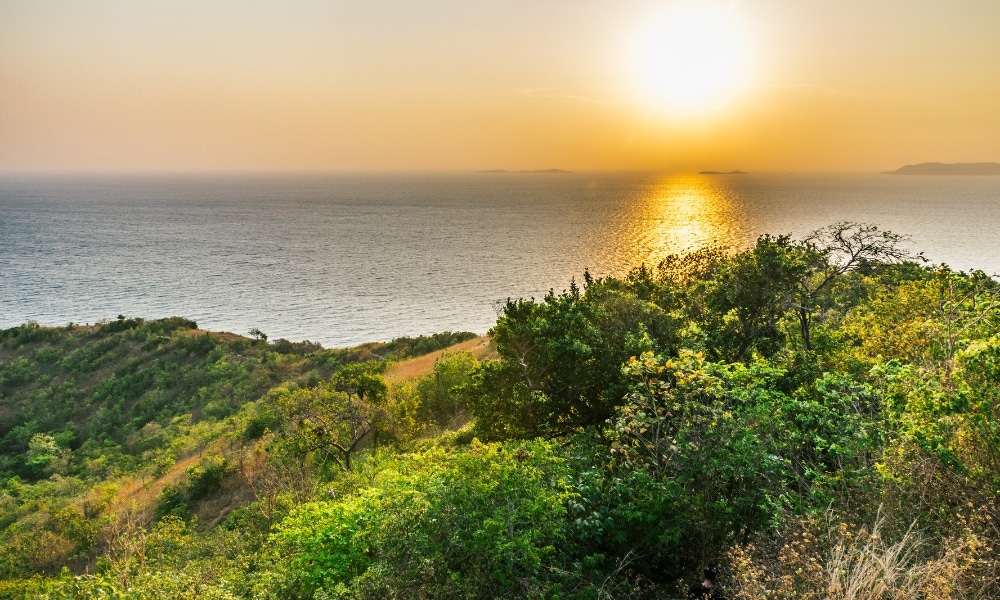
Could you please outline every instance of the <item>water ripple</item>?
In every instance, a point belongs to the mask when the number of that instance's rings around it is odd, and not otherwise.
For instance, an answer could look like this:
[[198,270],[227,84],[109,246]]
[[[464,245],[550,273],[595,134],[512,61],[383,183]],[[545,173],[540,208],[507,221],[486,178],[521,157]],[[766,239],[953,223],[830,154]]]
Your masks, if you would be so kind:
[[91,322],[123,314],[150,317],[181,315],[196,319],[203,328],[243,333],[256,326],[273,338],[308,339],[333,347],[451,329],[484,332],[496,320],[494,302],[510,297],[536,297],[565,288],[587,268],[595,275],[620,273],[642,262],[655,263],[666,255],[710,243],[743,247],[764,232],[802,234],[840,219],[870,222],[914,237],[914,245],[934,260],[965,268],[1000,271],[1000,248],[993,241],[993,227],[1000,222],[1000,178],[917,178],[866,176],[674,176],[577,174],[552,175],[411,175],[228,177],[219,176],[7,177],[0,179],[0,324],[6,328],[31,319],[44,323]]

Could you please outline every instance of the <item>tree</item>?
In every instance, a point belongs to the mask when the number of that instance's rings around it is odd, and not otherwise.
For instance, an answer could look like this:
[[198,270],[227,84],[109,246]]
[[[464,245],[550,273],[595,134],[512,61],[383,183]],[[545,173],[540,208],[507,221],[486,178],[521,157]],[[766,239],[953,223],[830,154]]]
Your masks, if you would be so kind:
[[45,433],[36,433],[30,438],[27,454],[26,466],[38,475],[49,474],[65,466],[67,460],[66,451],[60,448],[53,436]]
[[887,231],[880,230],[875,225],[842,221],[815,231],[798,243],[802,256],[810,268],[799,277],[797,299],[795,306],[805,351],[812,351],[811,326],[820,296],[828,291],[835,280],[846,273],[857,271],[870,271],[880,265],[915,260],[924,260],[922,254],[914,254],[901,247],[909,238]]
[[875,357],[894,358],[919,363],[928,368],[949,371],[957,354],[974,341],[988,339],[1000,324],[1000,284],[980,271],[969,273],[955,272],[943,265],[934,269],[922,269],[922,278],[892,280],[889,285],[881,287],[862,305],[845,319],[843,330],[857,340],[857,353],[865,362]]
[[[342,392],[347,395],[348,403],[348,409],[345,415],[356,409],[367,414],[367,423],[373,436],[373,445],[377,450],[379,433],[378,425],[384,416],[388,387],[382,375],[386,367],[386,363],[377,361],[369,361],[362,363],[354,363],[343,366],[336,372],[331,380],[331,384],[335,390]],[[351,402],[356,397],[358,402]],[[365,418],[358,422],[363,422]]]
[[266,597],[295,598],[322,597],[316,590],[336,591],[339,598],[486,598],[557,597],[545,593],[549,577],[572,568],[564,563],[569,525],[564,504],[572,497],[565,482],[570,472],[552,442],[532,442],[484,445],[474,441],[467,449],[447,452],[437,447],[385,466],[367,489],[340,499],[311,502],[297,507],[274,529],[268,553],[259,572],[260,582],[273,594]]
[[764,527],[772,517],[785,475],[785,462],[774,454],[762,423],[774,400],[783,396],[773,393],[774,380],[782,375],[781,371],[755,366],[715,364],[690,351],[682,351],[677,358],[670,359],[647,353],[628,362],[624,369],[634,385],[612,422],[615,438],[611,452],[623,469],[644,472],[667,493],[675,494],[678,507],[690,520],[683,535],[696,537],[695,543],[706,559],[724,547],[726,541]]
[[787,235],[775,237],[764,235],[759,238],[753,248],[717,262],[710,273],[699,285],[704,307],[699,320],[708,337],[709,347],[717,357],[727,361],[747,360],[755,349],[765,356],[771,356],[784,344],[783,335],[778,328],[779,322],[796,301],[797,286],[809,273],[813,257],[810,249],[796,243]]
[[381,376],[368,370],[362,365],[350,365],[351,369],[342,369],[332,381],[310,388],[283,392],[277,399],[277,404],[288,417],[288,427],[285,432],[286,441],[291,444],[293,451],[303,456],[313,452],[318,452],[333,459],[346,470],[351,470],[351,459],[363,441],[374,432],[385,413],[384,404],[387,388]]
[[495,440],[516,431],[529,437],[558,435],[583,427],[602,427],[627,389],[621,370],[623,361],[646,350],[675,352],[678,326],[675,319],[658,305],[640,297],[625,282],[613,279],[595,280],[586,275],[587,287],[582,291],[573,283],[569,290],[557,295],[550,291],[540,303],[530,300],[507,300],[490,335],[501,360],[497,364],[483,363],[470,400],[481,434]]
[[468,389],[472,382],[472,374],[478,366],[476,358],[469,352],[448,353],[436,360],[432,371],[416,382],[416,390],[419,396],[419,407],[416,415],[424,422],[446,429],[450,425],[460,425],[469,420]]

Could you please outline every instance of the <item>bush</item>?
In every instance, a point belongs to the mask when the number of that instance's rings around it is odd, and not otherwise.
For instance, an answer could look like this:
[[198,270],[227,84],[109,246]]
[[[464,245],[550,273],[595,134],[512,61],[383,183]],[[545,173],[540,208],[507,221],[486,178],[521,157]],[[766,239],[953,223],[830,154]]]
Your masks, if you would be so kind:
[[184,518],[189,514],[194,504],[218,492],[227,478],[235,471],[235,467],[224,457],[216,455],[207,455],[186,471],[184,479],[179,482],[165,486],[158,499],[155,510],[156,517],[173,516]]
[[272,569],[262,575],[261,583],[277,596],[306,598],[321,590],[366,598],[403,597],[456,597],[489,598],[522,595],[526,589],[544,589],[548,566],[559,564],[568,526],[565,505],[570,493],[563,483],[567,468],[549,443],[535,442],[505,446],[475,444],[451,457],[438,448],[415,455],[378,473],[373,486],[339,502],[316,502],[301,506],[279,525],[271,540]]
[[272,350],[281,354],[288,354],[304,356],[324,349],[319,343],[314,343],[307,340],[299,342],[292,342],[282,337],[270,344]]
[[200,460],[196,465],[188,469],[187,496],[191,502],[196,502],[218,491],[222,486],[225,479],[235,471],[235,467],[229,463],[227,458],[216,455],[208,455]]
[[161,335],[165,336],[179,330],[192,330],[197,329],[197,322],[181,317],[170,317],[153,321],[146,323],[145,328],[151,335]]
[[399,360],[428,354],[477,337],[476,333],[466,332],[455,332],[447,331],[425,336],[395,338],[379,350],[388,359]]

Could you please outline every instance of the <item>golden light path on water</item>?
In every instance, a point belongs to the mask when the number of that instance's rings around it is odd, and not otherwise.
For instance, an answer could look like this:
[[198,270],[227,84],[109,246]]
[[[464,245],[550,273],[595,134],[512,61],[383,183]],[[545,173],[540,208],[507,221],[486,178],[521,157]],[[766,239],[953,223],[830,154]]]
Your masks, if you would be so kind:
[[609,228],[607,244],[614,247],[614,264],[632,267],[643,263],[653,267],[669,255],[689,252],[712,245],[734,248],[742,248],[752,244],[756,236],[757,226],[740,195],[714,181],[712,176],[698,175],[671,175],[656,180],[645,189],[638,192],[634,201],[615,227]]
[[13,327],[31,319],[47,325],[95,321],[119,314],[151,317],[182,315],[213,331],[245,332],[255,327],[275,338],[318,341],[331,348],[450,330],[487,331],[496,321],[496,302],[509,298],[542,298],[550,289],[558,293],[588,270],[594,276],[621,275],[642,263],[654,267],[664,256],[714,244],[746,249],[763,233],[800,237],[838,221],[865,223],[912,237],[911,250],[958,268],[1000,272],[1000,246],[994,242],[1000,217],[1000,182],[995,178],[903,178],[872,174],[816,174],[678,175],[643,173],[583,173],[558,175],[366,175],[246,177],[115,176],[0,178],[0,273],[0,327]]

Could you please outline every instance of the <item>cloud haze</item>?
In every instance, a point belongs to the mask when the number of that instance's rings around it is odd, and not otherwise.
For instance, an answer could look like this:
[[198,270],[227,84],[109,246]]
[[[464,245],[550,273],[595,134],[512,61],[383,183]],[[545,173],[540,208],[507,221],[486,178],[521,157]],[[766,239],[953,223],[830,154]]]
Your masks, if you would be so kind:
[[755,46],[752,84],[723,108],[691,119],[640,103],[627,77],[626,50],[633,32],[663,4],[643,1],[550,3],[440,0],[423,2],[290,0],[282,3],[257,2],[6,0],[0,7],[0,170],[311,170],[536,168],[688,170],[706,166],[763,170],[884,170],[907,162],[1000,160],[1000,67],[1000,3],[974,0],[805,3],[794,0],[762,0],[734,5]]

